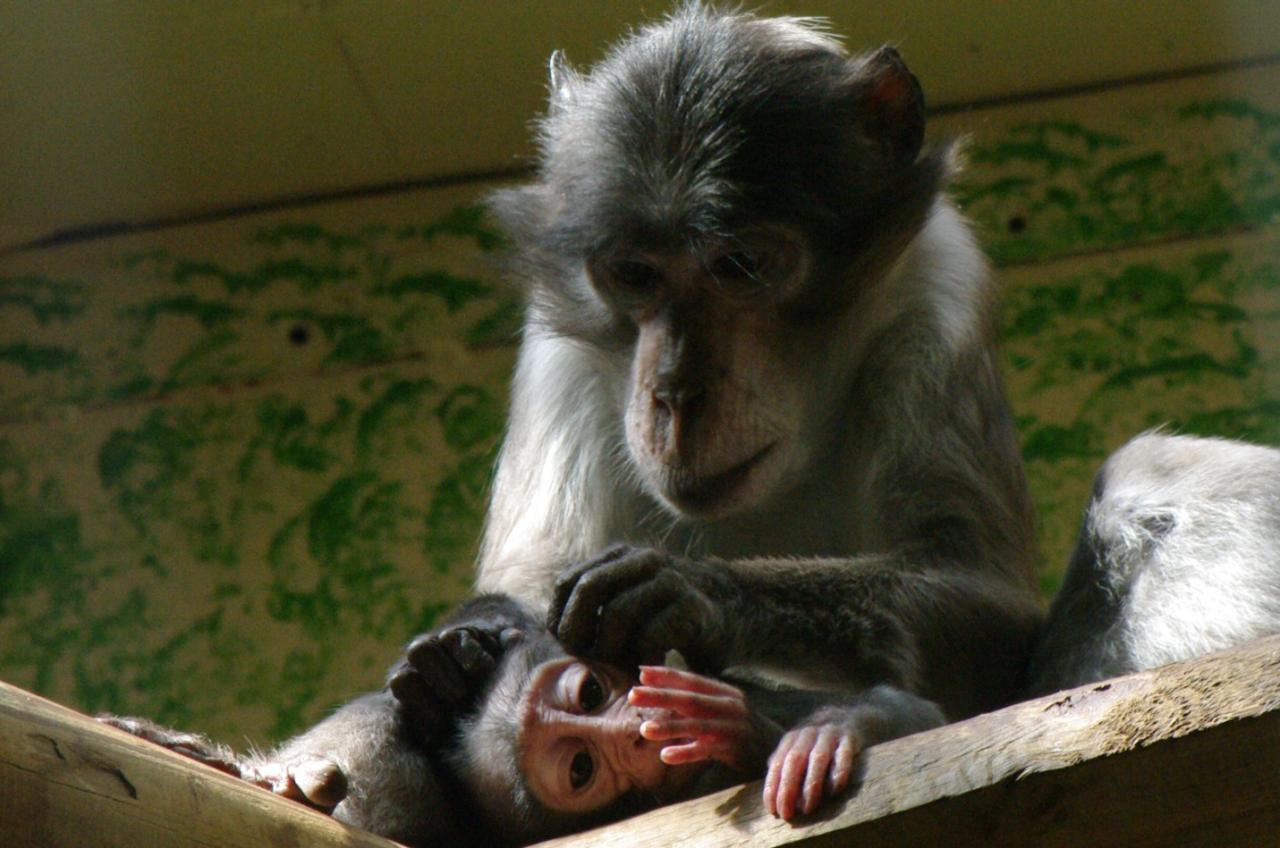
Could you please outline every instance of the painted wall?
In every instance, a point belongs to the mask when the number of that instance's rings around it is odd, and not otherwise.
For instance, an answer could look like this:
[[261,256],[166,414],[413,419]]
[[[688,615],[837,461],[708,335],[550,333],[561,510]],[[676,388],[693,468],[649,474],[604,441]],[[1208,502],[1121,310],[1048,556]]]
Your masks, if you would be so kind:
[[[497,238],[474,206],[488,186],[412,193],[79,243],[0,257],[0,677],[85,710],[141,713],[233,741],[274,739],[316,720],[334,703],[377,684],[403,641],[466,593],[493,451],[499,441],[519,310],[491,264]],[[1280,444],[1280,66],[1263,67],[946,115],[934,121],[934,133],[969,134],[969,167],[955,192],[979,228],[1005,286],[1003,360],[1041,524],[1043,584],[1056,587],[1095,468],[1125,438],[1154,425]]]

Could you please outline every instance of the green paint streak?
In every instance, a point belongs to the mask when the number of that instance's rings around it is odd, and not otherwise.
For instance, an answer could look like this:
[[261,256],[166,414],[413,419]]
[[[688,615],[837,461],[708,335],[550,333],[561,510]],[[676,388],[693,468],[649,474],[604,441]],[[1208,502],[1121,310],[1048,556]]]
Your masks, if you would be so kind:
[[156,266],[162,265],[170,261],[171,255],[168,251],[162,248],[155,248],[146,250],[136,251],[125,254],[118,262],[119,266],[125,270],[135,270],[145,265]]
[[192,502],[192,487],[196,497],[204,499],[203,510],[214,509],[217,498],[197,463],[197,453],[208,446],[235,438],[222,430],[229,412],[227,407],[210,405],[204,408],[162,407],[151,410],[136,429],[116,429],[100,447],[98,453],[98,471],[103,487],[115,500],[117,508],[131,523],[141,539],[152,539],[154,527],[160,522],[176,520],[197,550],[212,554],[219,548],[210,541],[209,534],[223,528],[222,523],[202,514],[201,505]]
[[324,677],[327,664],[324,654],[298,649],[290,652],[279,675],[275,706],[275,720],[269,732],[273,738],[281,738],[300,731],[310,723],[306,708],[314,701]]
[[1095,459],[1105,454],[1103,434],[1096,426],[1083,422],[1078,422],[1068,427],[1049,424],[1033,428],[1026,437],[1022,451],[1024,460],[1029,463],[1038,461],[1059,462],[1066,459]]
[[976,202],[989,198],[1005,198],[1023,194],[1033,186],[1033,180],[1027,177],[1003,176],[985,183],[959,182],[954,187],[953,194],[960,205],[966,207]]
[[84,312],[86,305],[86,285],[78,281],[55,280],[35,275],[17,276],[0,276],[0,308],[13,307],[23,309],[31,313],[39,324],[45,325],[56,319],[64,323]]
[[228,372],[232,372],[242,359],[241,336],[231,329],[219,329],[197,339],[173,364],[163,381],[162,390],[169,390],[185,386],[222,382]]
[[[116,610],[98,614],[82,623],[87,629],[84,639],[85,644],[91,646],[113,646],[106,651],[118,659],[135,659],[132,648],[134,635],[146,627],[147,600],[141,590],[134,588]],[[128,701],[124,691],[124,682],[118,674],[106,673],[107,669],[95,667],[94,656],[85,652],[76,654],[73,660],[74,699],[78,706],[87,712],[119,712]],[[128,667],[129,663],[121,662],[120,667]]]
[[1080,309],[1082,298],[1082,288],[1080,283],[1073,281],[1062,283],[1033,286],[1020,292],[1020,303],[1011,297],[1006,302],[1006,315],[1003,336],[1009,338],[1038,335],[1051,325],[1057,318],[1072,315]]
[[121,490],[131,487],[140,487],[150,490],[169,485],[186,476],[190,469],[190,455],[200,441],[188,430],[171,425],[165,418],[164,410],[156,409],[151,412],[137,430],[115,430],[99,450],[98,469],[103,486],[109,490]]
[[156,391],[157,385],[155,380],[147,376],[138,376],[108,387],[103,394],[108,400],[123,400],[144,397]]
[[[33,498],[6,487],[0,490],[0,615],[4,614],[8,606],[19,598],[40,590],[48,590],[59,603],[79,606],[83,593],[79,572],[88,557],[81,533],[81,516],[63,502],[57,485],[49,480]],[[0,441],[0,472],[14,467],[15,458],[11,443]]]
[[1178,117],[1210,120],[1223,116],[1237,119],[1253,121],[1261,130],[1271,130],[1280,128],[1280,113],[1268,111],[1240,98],[1221,98],[1194,102],[1178,110]]
[[433,569],[440,574],[446,573],[459,562],[464,562],[473,555],[483,516],[487,487],[496,453],[490,453],[465,457],[436,487],[425,521],[424,553]]
[[1005,140],[986,145],[975,147],[970,154],[973,162],[1001,167],[1017,162],[1026,162],[1046,166],[1051,175],[1065,168],[1078,169],[1086,165],[1088,161],[1084,157],[1059,150],[1040,140]]
[[[129,666],[137,674],[131,682],[126,703],[144,702],[149,715],[157,721],[174,726],[190,727],[196,713],[195,707],[206,699],[204,691],[218,676],[211,673],[206,656],[223,631],[224,610],[220,606],[212,612],[196,620],[147,653],[128,651]],[[109,711],[119,712],[126,704],[101,707]]]
[[524,307],[518,299],[509,299],[500,303],[494,310],[471,326],[465,333],[465,341],[470,347],[477,348],[504,346],[515,344],[519,338],[523,323]]
[[1039,576],[1039,585],[1042,598],[1048,600],[1053,598],[1057,593],[1061,586],[1064,574],[1060,569],[1055,571],[1042,573]]
[[367,247],[364,239],[347,234],[333,232],[313,223],[287,223],[259,231],[252,237],[251,241],[274,248],[280,248],[293,244],[299,244],[311,247],[321,246],[334,253]]
[[33,345],[26,342],[22,342],[12,345],[0,346],[0,362],[6,362],[21,368],[29,376],[42,372],[57,371],[68,368],[79,361],[79,356],[76,351],[61,347],[46,345]]
[[433,628],[440,617],[453,608],[453,604],[449,602],[429,601],[421,604],[411,621],[411,623],[406,632],[415,634],[424,632]]
[[1002,136],[974,147],[971,159],[989,170],[979,168],[957,187],[957,197],[989,234],[988,253],[997,264],[1043,259],[1066,251],[1130,244],[1173,235],[1202,235],[1267,224],[1280,212],[1277,164],[1280,158],[1280,116],[1237,99],[1191,104],[1176,114],[1201,121],[1246,120],[1252,124],[1251,132],[1229,134],[1238,146],[1224,149],[1224,141],[1205,151],[1164,151],[1161,139],[1153,139],[1143,151],[1119,136],[1099,133],[1076,123],[1048,122],[1012,127]]
[[303,292],[312,292],[326,285],[351,281],[357,278],[359,271],[354,267],[332,263],[312,264],[297,258],[269,259],[246,271],[231,270],[211,261],[181,259],[174,262],[170,275],[173,282],[182,285],[190,284],[204,278],[210,278],[220,283],[230,293],[242,292],[257,293],[279,282],[292,282]]
[[238,479],[242,482],[247,481],[257,461],[259,450],[266,447],[275,463],[281,467],[316,473],[328,470],[338,459],[326,442],[348,425],[353,411],[351,403],[344,398],[337,398],[335,413],[327,420],[313,425],[303,403],[275,394],[260,400],[256,413],[257,433],[249,443],[238,465]]
[[420,416],[421,402],[425,395],[438,390],[438,385],[430,378],[417,380],[399,380],[393,383],[360,414],[356,427],[356,448],[359,456],[366,461],[371,455],[378,439],[396,431],[414,427]]
[[206,329],[221,326],[244,315],[244,310],[235,308],[225,303],[200,299],[194,295],[186,294],[177,296],[154,299],[140,307],[128,309],[125,313],[139,318],[148,326],[152,325],[160,315],[176,315],[193,317]]
[[1158,377],[1199,377],[1209,373],[1217,373],[1238,379],[1245,377],[1256,360],[1256,352],[1251,355],[1246,355],[1226,361],[1221,361],[1206,353],[1196,353],[1159,359],[1149,363],[1127,367],[1113,373],[1105,380],[1098,392],[1121,388],[1129,388],[1140,381]]
[[[402,504],[402,483],[383,481],[374,472],[359,472],[341,477],[303,513],[288,522],[272,541],[268,560],[275,575],[266,602],[267,611],[276,620],[297,622],[312,639],[330,638],[339,623],[358,632],[377,635],[400,634],[411,613],[401,576],[386,549],[397,541],[409,512]],[[318,575],[289,553],[299,532],[305,532],[306,552],[319,569]]]
[[1182,416],[1171,421],[1171,425],[1176,431],[1208,436],[1218,436],[1226,438],[1240,439],[1261,444],[1280,445],[1280,399],[1268,399],[1246,406],[1236,406],[1207,410],[1185,412]]
[[469,303],[489,296],[494,288],[476,279],[461,277],[441,271],[428,271],[422,273],[405,275],[373,288],[372,293],[400,299],[408,295],[425,295],[437,297],[444,301],[447,310],[451,313],[456,312]]
[[1226,268],[1229,258],[1216,251],[1200,254],[1174,272],[1154,263],[1133,264],[1110,276],[1094,274],[1009,291],[1003,316],[1005,340],[1036,339],[1036,352],[1024,351],[1017,362],[1021,370],[1034,366],[1039,373],[1038,388],[1050,386],[1082,373],[1108,373],[1118,386],[1146,377],[1179,372],[1192,376],[1220,366],[1236,376],[1253,367],[1256,356],[1237,338],[1237,354],[1230,362],[1220,363],[1195,347],[1197,335],[1193,330],[1209,325],[1242,325],[1248,318],[1246,311],[1228,299],[1234,291],[1256,285],[1238,273],[1228,275]]
[[484,441],[494,439],[502,433],[505,422],[505,415],[502,407],[488,391],[477,386],[463,385],[450,392],[435,411],[443,425],[446,443],[457,450],[467,450]]
[[1226,250],[1205,251],[1192,258],[1191,264],[1196,282],[1221,279],[1228,264],[1231,260],[1231,253]]
[[1125,178],[1133,178],[1139,180],[1148,179],[1168,168],[1167,156],[1163,153],[1151,153],[1122,160],[1105,168],[1097,175],[1095,184],[1104,185],[1112,183]]
[[473,239],[483,252],[491,252],[501,247],[504,243],[504,237],[486,221],[486,211],[482,205],[472,204],[457,207],[436,222],[420,228],[408,228],[400,232],[400,238],[411,238],[416,237],[429,242],[441,236],[449,236]]
[[326,494],[310,508],[308,524],[308,547],[311,554],[328,568],[354,575],[363,575],[367,570],[356,553],[360,540],[375,538],[395,528],[397,518],[396,497],[401,487],[399,482],[381,482],[373,473],[363,472],[342,477],[334,483]]
[[1011,134],[1028,135],[1041,143],[1047,143],[1050,138],[1056,137],[1065,142],[1081,142],[1091,155],[1104,148],[1118,148],[1127,146],[1130,142],[1122,137],[1092,130],[1078,122],[1066,120],[1049,120],[1038,122],[1028,122],[1011,127]]

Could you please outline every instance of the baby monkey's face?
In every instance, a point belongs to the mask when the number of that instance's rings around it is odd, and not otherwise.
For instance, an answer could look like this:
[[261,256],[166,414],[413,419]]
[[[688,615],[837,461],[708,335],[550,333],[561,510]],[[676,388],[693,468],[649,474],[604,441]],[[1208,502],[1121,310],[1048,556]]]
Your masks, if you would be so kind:
[[652,741],[641,734],[643,724],[675,717],[669,710],[634,706],[627,696],[637,681],[636,677],[613,666],[567,657],[546,662],[535,670],[519,706],[519,764],[532,793],[547,807],[561,812],[585,813],[606,807],[630,791],[641,791],[661,800],[677,795],[701,770],[699,765],[668,765],[661,760],[661,750],[670,741]]

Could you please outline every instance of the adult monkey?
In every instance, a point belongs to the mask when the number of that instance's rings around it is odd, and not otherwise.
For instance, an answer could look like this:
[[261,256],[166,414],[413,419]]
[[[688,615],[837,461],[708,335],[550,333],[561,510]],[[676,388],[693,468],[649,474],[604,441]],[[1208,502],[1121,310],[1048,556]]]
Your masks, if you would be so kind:
[[1041,614],[1031,580],[1032,530],[1026,486],[994,356],[992,282],[968,228],[942,193],[952,165],[948,145],[923,146],[924,107],[919,85],[892,48],[852,58],[812,20],[758,18],[692,3],[624,40],[585,77],[552,57],[550,109],[541,124],[539,172],[533,184],[495,195],[492,206],[511,237],[514,275],[527,287],[528,312],[477,575],[478,589],[516,595],[533,611],[549,610],[552,629],[573,653],[623,664],[657,660],[665,648],[679,648],[697,671],[715,674],[731,664],[800,673],[798,683],[846,689],[885,683],[933,700],[951,720],[1012,700]]
[[[783,673],[802,688],[874,693],[884,726],[912,729],[997,706],[1013,698],[1041,616],[1031,579],[1032,535],[1027,492],[993,353],[992,282],[967,227],[942,193],[952,164],[948,146],[923,146],[923,99],[917,82],[892,48],[853,58],[810,20],[758,18],[687,3],[666,20],[626,39],[587,77],[554,58],[538,180],[494,197],[493,208],[512,236],[514,273],[527,285],[528,315],[477,577],[478,589],[519,597],[523,610],[482,607],[449,624],[479,643],[477,679],[507,632],[544,617],[570,652],[625,666],[656,661],[667,648],[680,648],[696,672],[716,676],[730,665]],[[340,770],[397,786],[447,785],[429,752],[472,695],[418,640],[389,678],[394,706],[382,694],[310,738],[300,765],[333,747],[352,751]],[[350,819],[376,827],[439,830],[439,821],[399,795]],[[330,771],[308,767],[285,781],[314,778],[317,799],[333,799]]]

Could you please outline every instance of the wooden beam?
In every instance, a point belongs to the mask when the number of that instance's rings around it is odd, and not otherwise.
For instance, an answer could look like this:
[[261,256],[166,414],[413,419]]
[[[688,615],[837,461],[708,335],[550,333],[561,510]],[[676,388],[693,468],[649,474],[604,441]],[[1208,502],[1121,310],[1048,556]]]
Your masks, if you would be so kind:
[[105,725],[86,716],[0,682],[0,846],[7,848],[86,848],[93,845],[126,848],[203,848],[292,847],[395,848],[395,843],[346,826],[322,814]]
[[[1271,637],[1234,650],[1049,696],[873,748],[865,754],[857,792],[797,825],[780,822],[763,812],[758,782],[649,813],[645,816],[546,844],[558,848],[629,846],[724,846],[945,845],[1236,846],[1274,844],[1280,831],[1280,637]],[[389,848],[395,844],[358,831],[13,687],[0,684],[0,845],[13,848],[106,845],[135,846],[346,846],[350,848]]]

